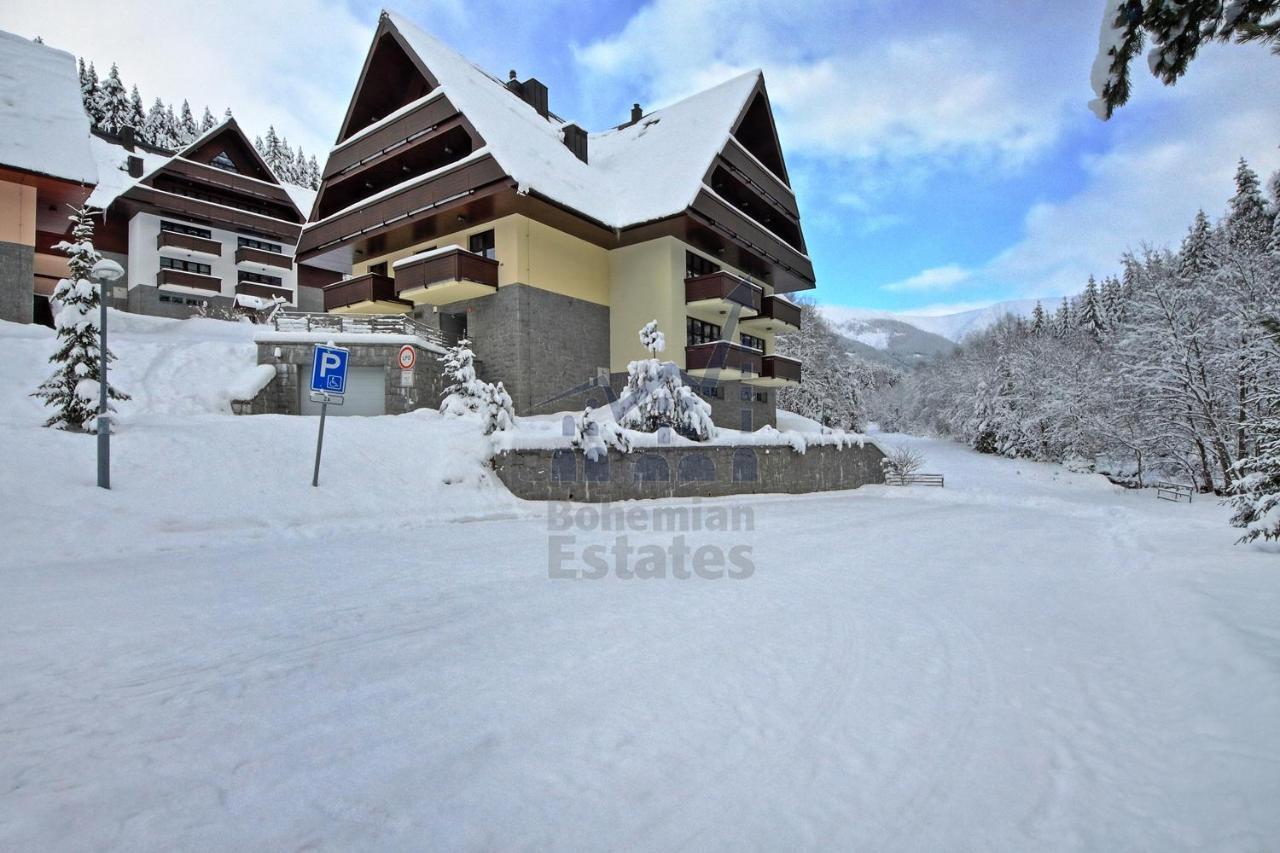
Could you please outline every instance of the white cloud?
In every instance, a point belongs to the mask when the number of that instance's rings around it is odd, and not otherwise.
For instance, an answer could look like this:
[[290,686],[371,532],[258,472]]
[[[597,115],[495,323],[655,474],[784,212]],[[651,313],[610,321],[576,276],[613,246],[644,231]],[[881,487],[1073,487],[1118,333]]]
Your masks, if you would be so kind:
[[357,19],[340,0],[273,0],[269,2],[197,2],[193,0],[146,0],[105,5],[97,0],[7,4],[0,27],[27,36],[41,35],[47,43],[93,61],[101,77],[115,61],[127,86],[137,84],[148,107],[156,96],[178,107],[188,98],[197,118],[206,103],[218,118],[228,105],[248,134],[263,134],[269,123],[321,161],[333,143],[377,20],[373,13]]
[[926,292],[949,291],[972,279],[973,272],[955,264],[945,266],[926,269],[915,275],[903,280],[882,285],[880,289],[891,292]]

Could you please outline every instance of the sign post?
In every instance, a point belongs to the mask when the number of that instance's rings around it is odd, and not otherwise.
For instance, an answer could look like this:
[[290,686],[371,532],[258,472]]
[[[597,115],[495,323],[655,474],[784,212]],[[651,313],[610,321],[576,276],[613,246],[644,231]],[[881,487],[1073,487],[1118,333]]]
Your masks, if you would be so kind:
[[335,346],[317,344],[314,349],[310,389],[312,400],[321,403],[321,409],[312,485],[317,488],[322,449],[324,428],[328,404],[342,405],[346,382],[349,350]]

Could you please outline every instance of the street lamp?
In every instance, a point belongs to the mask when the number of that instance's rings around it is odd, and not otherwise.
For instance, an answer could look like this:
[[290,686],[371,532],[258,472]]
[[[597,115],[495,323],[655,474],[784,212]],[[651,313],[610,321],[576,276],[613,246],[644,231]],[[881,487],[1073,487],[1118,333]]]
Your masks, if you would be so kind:
[[115,261],[103,258],[96,262],[89,275],[100,283],[100,323],[99,336],[100,358],[100,400],[96,425],[97,439],[97,460],[98,466],[97,485],[101,488],[110,489],[109,439],[110,431],[107,372],[108,368],[107,327],[108,285],[124,276],[124,269]]

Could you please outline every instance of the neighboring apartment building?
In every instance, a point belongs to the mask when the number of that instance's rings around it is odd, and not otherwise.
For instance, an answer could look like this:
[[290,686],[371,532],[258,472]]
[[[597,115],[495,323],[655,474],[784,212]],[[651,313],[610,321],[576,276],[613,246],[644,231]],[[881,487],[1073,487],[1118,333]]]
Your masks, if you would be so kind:
[[313,191],[279,182],[234,120],[230,118],[175,154],[135,142],[128,130],[123,137],[111,138],[95,134],[91,144],[98,163],[99,183],[87,202],[105,211],[94,238],[99,250],[125,267],[127,277],[111,292],[114,307],[138,313],[177,317],[187,317],[204,305],[258,307],[277,299],[306,310],[322,310],[322,286],[339,279],[347,267],[333,271],[295,264],[294,249],[314,195]]
[[82,205],[96,182],[96,165],[90,151],[90,123],[82,108],[75,57],[70,54],[6,32],[0,32],[0,320],[22,322],[49,321],[47,298],[67,271],[67,257],[51,248],[69,233],[69,210]]
[[334,147],[324,168],[322,185],[298,246],[298,259],[335,268],[350,263],[353,277],[324,289],[327,311],[412,314],[447,333],[470,337],[488,379],[505,381],[521,414],[573,408],[591,394],[564,395],[597,383],[618,386],[630,360],[645,357],[636,332],[654,317],[669,341],[665,355],[696,379],[722,425],[752,429],[775,421],[775,389],[800,380],[801,365],[774,352],[776,335],[798,329],[800,311],[782,295],[814,287],[814,277],[761,73],[751,72],[647,116],[634,107],[630,121],[608,132],[591,134],[549,112],[547,88],[535,79],[498,81],[401,16],[384,11]]

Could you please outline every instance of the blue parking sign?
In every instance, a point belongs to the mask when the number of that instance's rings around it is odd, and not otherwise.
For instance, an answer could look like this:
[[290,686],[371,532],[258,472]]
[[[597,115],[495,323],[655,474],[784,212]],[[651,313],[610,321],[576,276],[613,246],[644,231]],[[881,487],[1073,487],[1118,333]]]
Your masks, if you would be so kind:
[[340,396],[345,393],[349,350],[335,346],[315,345],[311,381],[311,391]]

